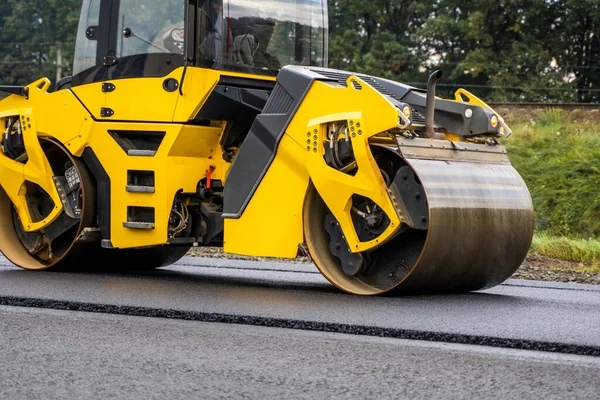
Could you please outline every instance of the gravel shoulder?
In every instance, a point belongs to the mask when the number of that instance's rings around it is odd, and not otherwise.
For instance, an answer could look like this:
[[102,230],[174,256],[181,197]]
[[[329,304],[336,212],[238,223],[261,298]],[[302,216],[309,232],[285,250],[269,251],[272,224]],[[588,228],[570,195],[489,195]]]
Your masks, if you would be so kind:
[[[600,285],[600,270],[578,263],[555,259],[550,258],[534,254],[528,255],[520,267],[511,278],[516,279],[563,282],[591,284]],[[196,248],[192,248],[188,254],[189,256],[223,258],[256,261],[263,260],[267,260],[265,258],[224,254],[221,248],[209,248],[200,247]],[[299,257],[295,259],[275,259],[278,261],[297,263],[308,263],[311,261],[306,257]],[[267,259],[273,261],[274,259]]]
[[518,279],[539,280],[543,281],[566,282],[591,284],[600,285],[600,271],[596,268],[578,263],[554,259],[534,254],[527,256],[523,263],[511,278]]

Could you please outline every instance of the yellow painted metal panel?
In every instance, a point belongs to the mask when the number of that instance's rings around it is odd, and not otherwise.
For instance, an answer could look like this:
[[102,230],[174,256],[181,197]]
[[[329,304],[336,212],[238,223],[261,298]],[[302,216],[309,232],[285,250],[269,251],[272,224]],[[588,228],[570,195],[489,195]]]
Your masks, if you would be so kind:
[[[29,85],[29,98],[17,96],[12,96],[2,101],[2,105],[3,111],[0,111],[0,118],[13,115],[19,115],[23,109],[35,109],[36,124],[38,135],[52,137],[64,143],[80,135],[87,120],[91,120],[91,116],[70,90],[63,90],[52,92],[47,92],[50,82],[46,79],[41,79]],[[46,86],[38,87],[43,84]]]
[[[195,117],[222,76],[256,79],[256,75],[229,72],[225,73],[212,69],[193,67],[187,67],[181,95],[179,89],[168,93],[163,87],[163,82],[168,78],[174,79],[181,84],[184,67],[179,67],[164,77],[119,79],[105,81],[115,85],[115,89],[111,92],[106,93],[102,92],[102,82],[76,86],[72,90],[91,112],[95,119],[110,121],[140,121],[173,122],[185,123]],[[114,115],[104,118],[99,113],[104,106],[114,111]],[[269,80],[274,81],[276,77],[260,77],[261,80]]]
[[[217,84],[220,76],[219,71],[201,68],[188,67],[182,88],[183,96],[179,96],[177,107],[173,116],[173,122],[186,122],[194,118],[198,113],[200,109],[205,102],[209,95]],[[182,75],[182,71],[178,71],[180,79]]]
[[[212,164],[218,166],[213,174],[214,179],[221,179],[227,168],[221,156],[211,159],[207,157],[198,157],[197,147],[217,148],[220,137],[213,127],[197,127],[172,124],[142,123],[95,123],[88,142],[111,179],[111,242],[115,248],[128,248],[166,244],[168,240],[168,223],[174,199],[177,192],[194,193],[200,180],[206,177],[206,172]],[[129,156],[108,133],[107,130],[164,131],[166,134],[155,156],[151,157],[141,157]],[[155,228],[151,230],[136,230],[123,227],[123,223],[127,221],[127,206],[153,207],[155,211]],[[128,170],[155,171],[155,193],[130,193],[126,191]]]
[[104,120],[172,122],[179,94],[179,91],[168,92],[163,87],[163,82],[167,79],[171,78],[179,80],[181,73],[176,70],[167,76],[158,78],[145,78],[123,79],[108,81],[116,86],[113,92],[106,93],[106,107],[114,111],[114,115],[107,118],[99,118]]
[[[79,135],[83,124],[91,117],[69,90],[48,93],[50,83],[48,79],[43,78],[28,85],[29,91],[28,98],[17,96],[11,96],[2,102],[4,111],[0,111],[0,120],[10,117],[20,116],[23,135],[28,156],[27,162],[22,164],[7,157],[0,151],[0,173],[2,177],[2,185],[7,195],[15,205],[25,231],[29,232],[40,230],[54,221],[62,211],[62,204],[52,177],[54,175],[39,143],[38,136],[47,136],[52,137],[64,143]],[[25,198],[26,192],[25,181],[35,183],[47,193],[55,204],[54,210],[40,222],[33,222]]]
[[299,245],[303,242],[302,217],[302,207],[309,180],[306,164],[306,151],[287,135],[282,138],[279,146],[277,155],[240,219],[225,219],[225,236],[224,251],[237,254],[261,256],[294,258],[297,254]]
[[[102,83],[98,82],[89,84],[76,86],[70,89],[76,96],[94,118],[100,119],[100,113],[102,108],[106,107],[106,93],[102,92]],[[54,119],[49,120],[54,122]]]
[[[257,79],[257,75],[229,72],[224,72],[211,69],[192,67],[188,67],[182,90],[184,95],[179,97],[177,108],[173,117],[173,122],[185,122],[194,118],[198,113],[204,104],[209,95],[219,82],[222,77]],[[263,80],[275,81],[276,77],[258,77]],[[174,72],[175,76],[181,77],[182,68]]]
[[[4,190],[15,206],[25,232],[32,232],[43,228],[55,221],[62,211],[62,204],[52,178],[54,174],[40,144],[37,134],[36,119],[32,109],[20,109],[20,114],[22,134],[28,157],[27,161],[23,163],[13,160],[0,151],[0,175],[2,179],[1,183]],[[40,221],[35,221],[30,213],[26,197],[27,191],[26,185],[27,181],[36,184],[48,194],[54,203],[54,209]]]
[[[304,144],[304,150],[310,155],[307,161],[311,179],[320,195],[340,224],[352,252],[362,252],[378,246],[394,234],[401,225],[400,218],[387,191],[385,182],[370,150],[368,138],[398,126],[399,110],[382,95],[357,77],[349,77],[346,87],[333,87],[321,82],[315,82],[287,131],[298,143],[306,143],[307,137],[313,139],[313,144],[310,149]],[[349,135],[359,172],[352,176],[328,166],[324,160],[325,146],[327,141],[326,122],[347,121],[350,130]],[[350,213],[352,198],[356,194],[369,198],[382,208],[390,220],[388,228],[376,239],[366,242],[361,242],[354,228]],[[359,85],[354,85],[353,80]]]
[[202,127],[186,126],[182,128],[170,147],[169,152],[169,156],[174,157],[191,157],[210,158],[219,152],[218,142],[225,126],[224,124],[220,126],[208,127]]
[[[387,191],[385,182],[369,148],[368,138],[398,126],[399,110],[384,97],[358,78],[350,77],[359,83],[359,90],[349,81],[347,87],[335,86],[315,81],[292,120],[277,150],[276,156],[240,219],[225,219],[225,251],[234,253],[263,256],[293,257],[303,235],[301,218],[303,201],[310,179],[338,221],[353,252],[362,252],[378,246],[394,234],[401,225],[400,217]],[[325,161],[326,123],[340,121],[351,121],[356,128],[351,137],[358,169],[354,177],[328,166]],[[368,242],[360,242],[350,217],[351,199],[355,193],[371,199],[383,209],[390,220],[388,228],[377,238]],[[295,142],[295,147],[289,144],[290,140]]]

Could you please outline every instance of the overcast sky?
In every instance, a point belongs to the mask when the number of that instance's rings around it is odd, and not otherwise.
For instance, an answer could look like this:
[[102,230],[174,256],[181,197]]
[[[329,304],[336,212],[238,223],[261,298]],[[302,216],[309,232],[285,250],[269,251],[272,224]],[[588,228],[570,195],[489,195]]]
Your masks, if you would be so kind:
[[253,16],[265,18],[272,18],[280,21],[284,20],[296,22],[315,27],[323,27],[323,22],[327,22],[323,17],[326,10],[321,9],[327,5],[326,0],[262,0],[259,7],[255,0],[226,0],[224,5],[226,14],[228,11],[230,16],[236,18],[247,16]]

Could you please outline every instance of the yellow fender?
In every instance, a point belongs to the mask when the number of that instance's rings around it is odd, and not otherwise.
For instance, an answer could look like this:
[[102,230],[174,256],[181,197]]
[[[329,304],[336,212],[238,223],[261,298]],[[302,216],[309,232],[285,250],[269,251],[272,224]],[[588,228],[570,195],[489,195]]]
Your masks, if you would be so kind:
[[[224,248],[225,252],[256,256],[295,257],[304,239],[302,218],[304,202],[311,181],[339,223],[352,252],[362,252],[376,247],[392,236],[401,227],[401,218],[393,203],[381,173],[370,150],[368,138],[399,126],[400,110],[373,88],[354,75],[348,79],[346,87],[328,82],[314,81],[296,111],[277,147],[276,154],[240,217],[225,219],[225,239]],[[328,123],[346,121],[356,129],[350,135],[358,168],[356,176],[348,175],[327,165],[324,158]],[[384,210],[390,220],[389,226],[379,237],[367,242],[360,242],[350,216],[351,198],[355,194],[369,198]]]
[[[0,112],[0,120],[19,116],[22,129],[23,138],[28,157],[27,161],[23,163],[11,159],[5,155],[3,151],[0,151],[0,174],[3,178],[1,184],[6,193],[15,206],[25,232],[31,232],[41,230],[56,220],[61,213],[63,209],[59,194],[53,180],[54,174],[42,149],[39,141],[36,125],[35,113],[31,107],[15,108]],[[36,184],[48,194],[54,203],[55,207],[47,216],[40,221],[33,222],[26,199],[26,182],[31,182]],[[16,101],[17,105],[25,105],[27,101],[34,104],[39,91],[45,93],[50,84],[49,79],[43,78],[29,85],[29,98]]]
[[[346,92],[340,96],[345,100],[337,99],[336,108],[340,107],[356,108],[356,104],[367,105],[362,111],[357,111],[325,115],[308,121],[307,132],[318,132],[317,151],[308,151],[307,168],[313,184],[339,223],[352,252],[362,252],[373,248],[389,239],[397,230],[401,223],[399,215],[392,202],[384,180],[369,148],[369,138],[389,128],[395,127],[398,123],[398,110],[370,86],[357,77],[349,77]],[[356,175],[352,176],[337,170],[326,164],[324,157],[327,138],[327,123],[345,120],[350,128],[350,137],[358,169]],[[360,242],[351,217],[352,197],[356,194],[371,199],[384,211],[390,220],[388,227],[381,235],[372,241]],[[323,89],[328,90],[318,83],[314,90],[318,93]],[[355,88],[352,81],[357,82],[362,89]],[[295,138],[298,133],[293,132]]]
[[499,121],[500,127],[499,133],[504,137],[511,137],[512,131],[508,126],[502,116],[498,113],[491,107],[483,101],[471,93],[464,89],[460,87],[455,93],[455,101],[460,102],[464,102],[478,106],[486,108],[495,113]]

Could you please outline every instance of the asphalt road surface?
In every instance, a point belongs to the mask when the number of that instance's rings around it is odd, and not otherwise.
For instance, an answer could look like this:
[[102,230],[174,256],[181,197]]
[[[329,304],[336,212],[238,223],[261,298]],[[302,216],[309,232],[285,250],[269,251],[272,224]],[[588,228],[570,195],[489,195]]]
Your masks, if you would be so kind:
[[509,280],[506,284],[481,292],[460,295],[397,297],[361,297],[342,294],[325,281],[311,265],[186,258],[173,267],[141,274],[77,274],[22,271],[0,257],[0,398],[12,399],[51,398],[357,398],[595,398],[600,389],[600,286]]

